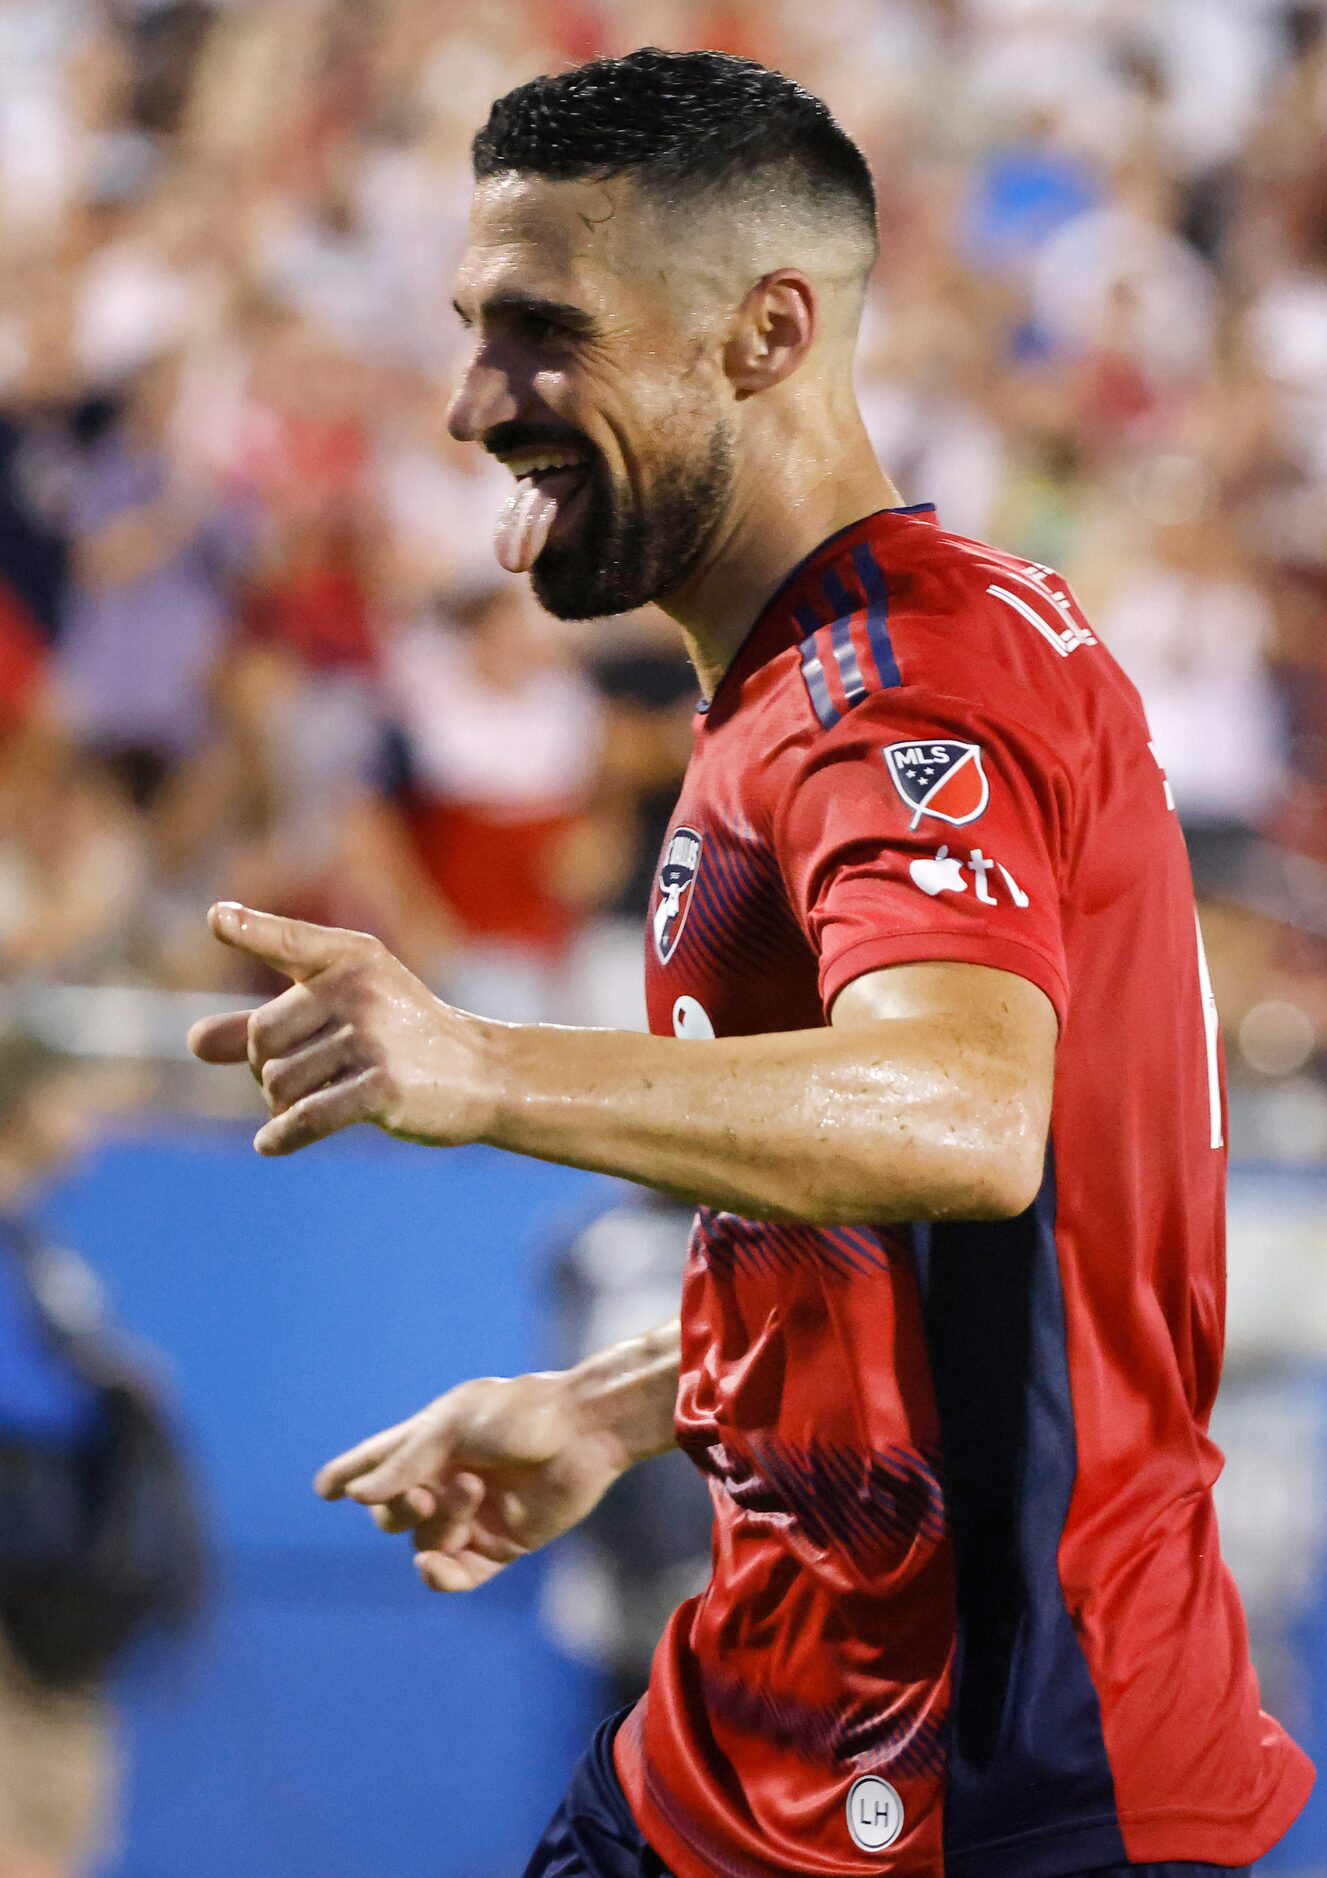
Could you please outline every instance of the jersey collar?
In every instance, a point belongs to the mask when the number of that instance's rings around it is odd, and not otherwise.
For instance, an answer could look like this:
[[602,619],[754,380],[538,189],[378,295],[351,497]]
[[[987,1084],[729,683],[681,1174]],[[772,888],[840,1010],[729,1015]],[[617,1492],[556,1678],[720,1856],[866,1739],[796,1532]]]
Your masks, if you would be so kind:
[[705,716],[747,676],[774,655],[804,637],[806,625],[797,618],[799,608],[821,605],[822,578],[838,559],[851,556],[852,549],[868,539],[877,545],[893,531],[893,524],[939,526],[935,504],[925,503],[875,511],[827,537],[786,575],[764,606],[720,681],[712,699],[699,702],[698,711]]

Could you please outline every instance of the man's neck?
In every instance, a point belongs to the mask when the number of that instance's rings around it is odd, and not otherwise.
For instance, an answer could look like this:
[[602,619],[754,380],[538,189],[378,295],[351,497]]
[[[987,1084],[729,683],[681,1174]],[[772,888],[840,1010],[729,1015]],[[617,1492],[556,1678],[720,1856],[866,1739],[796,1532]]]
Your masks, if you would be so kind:
[[794,568],[830,536],[878,510],[901,505],[901,494],[877,464],[862,426],[846,448],[840,440],[830,458],[819,450],[800,457],[791,449],[761,474],[758,487],[736,492],[728,513],[700,567],[681,590],[661,602],[664,610],[679,624],[706,699],[713,694],[766,604]]

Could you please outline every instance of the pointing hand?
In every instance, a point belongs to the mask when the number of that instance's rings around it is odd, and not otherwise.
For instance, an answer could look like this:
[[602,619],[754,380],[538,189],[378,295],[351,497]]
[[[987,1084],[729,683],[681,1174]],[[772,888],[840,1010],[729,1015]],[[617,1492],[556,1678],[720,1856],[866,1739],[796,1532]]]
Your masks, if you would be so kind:
[[372,1437],[326,1465],[317,1476],[316,1489],[325,1499],[351,1498],[366,1506],[384,1532],[412,1532],[417,1568],[429,1589],[452,1592],[475,1589],[514,1561],[533,1552],[584,1518],[632,1459],[579,1399],[575,1372],[549,1372],[512,1378],[481,1378],[463,1383],[403,1422]]
[[189,1047],[202,1061],[219,1064],[248,1063],[264,1094],[272,1118],[259,1130],[253,1145],[266,1156],[290,1153],[358,1122],[372,1122],[389,1133],[448,1146],[482,1139],[497,1100],[488,1049],[495,1027],[440,1002],[376,937],[330,928],[223,903],[211,907],[209,923],[216,938],[291,977],[292,986],[258,1010],[203,1019],[189,1031]]

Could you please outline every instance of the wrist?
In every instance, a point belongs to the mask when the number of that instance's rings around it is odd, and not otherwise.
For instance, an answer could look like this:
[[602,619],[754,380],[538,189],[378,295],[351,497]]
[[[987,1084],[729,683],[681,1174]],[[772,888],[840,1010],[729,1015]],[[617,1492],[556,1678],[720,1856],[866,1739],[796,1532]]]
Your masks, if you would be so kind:
[[600,1157],[585,1150],[611,1127],[622,1079],[614,1054],[624,1041],[631,1045],[651,1040],[609,1030],[544,1023],[501,1023],[484,1020],[485,1144],[515,1152],[611,1172]]
[[516,1146],[515,1119],[520,1107],[520,1058],[522,1041],[529,1026],[475,1017],[476,1083],[476,1141],[487,1146],[510,1149]]
[[593,1355],[564,1373],[574,1415],[587,1432],[605,1441],[620,1458],[621,1471],[675,1446],[674,1413],[678,1380],[678,1334],[675,1322]]
[[427,1039],[413,1051],[407,1074],[399,1079],[391,1108],[379,1119],[389,1132],[403,1138],[432,1145],[451,1146],[476,1143],[504,1147],[502,1119],[508,1077],[509,1035],[516,1027],[460,1011],[436,999]]

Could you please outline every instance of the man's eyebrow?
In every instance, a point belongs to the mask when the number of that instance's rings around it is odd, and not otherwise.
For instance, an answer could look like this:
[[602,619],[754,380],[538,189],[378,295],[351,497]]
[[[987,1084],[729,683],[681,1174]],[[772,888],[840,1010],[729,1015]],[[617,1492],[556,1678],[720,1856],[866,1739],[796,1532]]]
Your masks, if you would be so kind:
[[[576,333],[587,334],[594,330],[596,323],[592,315],[580,307],[553,299],[512,290],[498,290],[486,298],[480,309],[481,313],[492,315],[522,315],[548,320]],[[452,305],[463,324],[469,326],[473,320],[455,299]]]

